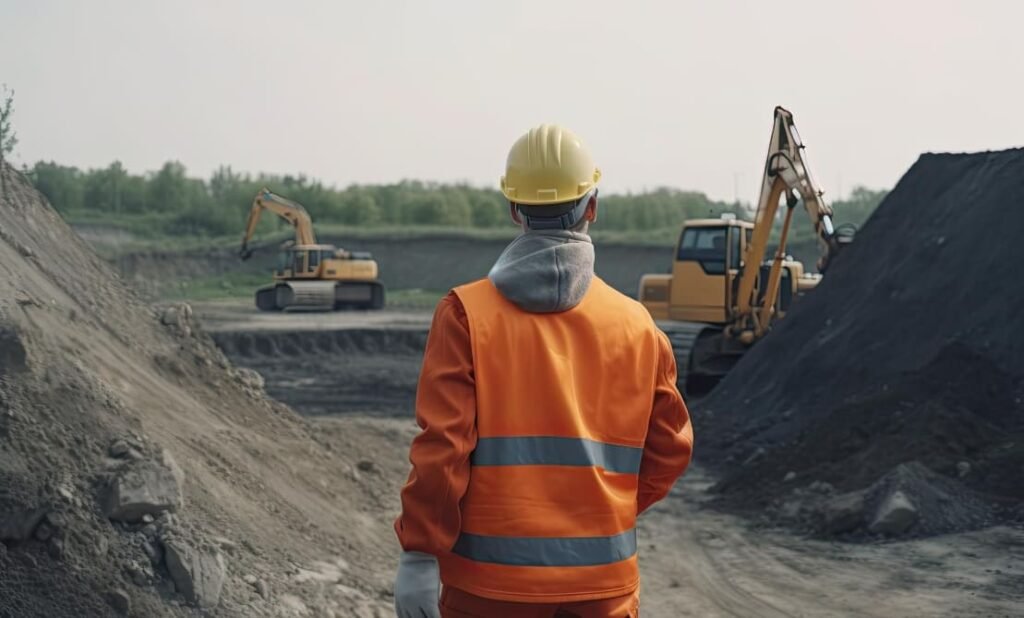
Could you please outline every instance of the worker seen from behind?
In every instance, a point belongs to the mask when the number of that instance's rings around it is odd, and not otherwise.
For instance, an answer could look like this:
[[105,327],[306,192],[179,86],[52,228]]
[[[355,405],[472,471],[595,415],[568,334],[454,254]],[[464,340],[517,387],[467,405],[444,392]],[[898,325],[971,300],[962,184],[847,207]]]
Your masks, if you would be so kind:
[[411,474],[401,493],[402,511],[394,526],[403,549],[395,583],[395,605],[399,618],[474,617],[633,617],[639,612],[639,577],[635,528],[637,516],[663,497],[690,462],[693,436],[687,409],[676,385],[676,367],[671,345],[642,305],[618,292],[594,274],[595,254],[588,227],[597,219],[599,171],[578,137],[565,128],[544,124],[523,135],[510,149],[501,188],[509,203],[511,217],[524,231],[502,253],[486,278],[453,289],[437,306],[425,351],[416,400],[416,419],[422,431],[411,444]]

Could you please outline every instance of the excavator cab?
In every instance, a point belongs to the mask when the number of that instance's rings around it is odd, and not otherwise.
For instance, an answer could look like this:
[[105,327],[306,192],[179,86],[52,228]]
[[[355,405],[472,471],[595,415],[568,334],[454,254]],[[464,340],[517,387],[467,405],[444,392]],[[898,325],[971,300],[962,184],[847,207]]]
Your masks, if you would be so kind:
[[305,247],[297,247],[293,241],[284,243],[278,255],[273,275],[274,279],[285,280],[315,276],[319,263],[319,258],[312,256],[314,252]]
[[750,237],[751,224],[736,220],[732,215],[723,215],[723,219],[688,220],[680,235],[672,271],[672,283],[669,295],[668,319],[720,324],[727,322],[727,308],[731,306],[743,254]]
[[289,279],[293,277],[293,273],[300,272],[304,267],[300,262],[297,266],[295,252],[290,249],[284,249],[278,254],[277,263],[273,275],[274,279]]
[[[325,245],[307,246],[296,246],[292,245],[284,249],[280,255],[274,277],[281,280],[296,279],[323,278],[322,268],[330,260],[336,259],[337,250],[332,246]],[[373,257],[367,257],[369,261]]]
[[642,277],[638,296],[656,320],[675,320],[713,324],[723,324],[728,321],[728,309],[732,304],[745,250],[749,244],[753,224],[738,220],[729,213],[718,219],[699,219],[686,221],[679,237],[670,273],[665,275],[650,274]]
[[287,279],[308,277],[312,274],[309,266],[310,254],[309,250],[292,248],[286,251],[284,261],[286,265],[287,273],[285,277]]

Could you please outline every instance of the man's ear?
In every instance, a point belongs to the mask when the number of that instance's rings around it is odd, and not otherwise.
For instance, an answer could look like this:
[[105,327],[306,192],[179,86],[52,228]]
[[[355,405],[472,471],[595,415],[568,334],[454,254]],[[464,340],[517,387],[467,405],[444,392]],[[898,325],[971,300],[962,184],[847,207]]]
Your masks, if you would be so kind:
[[510,215],[513,221],[518,225],[522,225],[523,223],[521,215],[518,210],[515,204],[510,202],[509,205],[510,211]]
[[592,223],[597,220],[598,202],[596,195],[591,197],[589,201],[583,217],[587,221]]

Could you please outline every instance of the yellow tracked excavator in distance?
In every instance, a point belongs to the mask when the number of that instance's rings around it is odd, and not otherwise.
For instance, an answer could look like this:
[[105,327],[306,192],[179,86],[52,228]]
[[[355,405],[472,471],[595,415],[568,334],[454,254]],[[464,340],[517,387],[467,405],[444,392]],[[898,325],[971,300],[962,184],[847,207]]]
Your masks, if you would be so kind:
[[265,209],[286,220],[295,228],[296,238],[284,246],[273,275],[274,283],[259,289],[255,297],[257,308],[264,311],[276,311],[300,309],[334,310],[347,308],[368,309],[380,309],[384,306],[385,288],[378,279],[378,264],[368,252],[352,252],[329,245],[317,243],[310,216],[303,206],[263,188],[255,197],[249,215],[239,254],[243,261],[251,257],[252,251],[248,245]]
[[[638,298],[670,338],[677,358],[679,381],[690,395],[708,391],[727,373],[747,349],[767,333],[775,320],[783,317],[792,302],[819,283],[822,275],[805,272],[804,265],[786,255],[786,245],[794,209],[801,203],[810,218],[823,253],[817,264],[819,273],[824,273],[830,261],[853,239],[853,226],[833,227],[833,210],[823,201],[823,194],[810,175],[803,146],[790,112],[779,106],[774,110],[774,124],[764,168],[755,222],[739,220],[733,215],[723,215],[721,219],[686,220],[683,225],[676,248],[671,274],[647,274],[640,279]],[[786,206],[774,258],[765,259],[773,227],[783,195]]]

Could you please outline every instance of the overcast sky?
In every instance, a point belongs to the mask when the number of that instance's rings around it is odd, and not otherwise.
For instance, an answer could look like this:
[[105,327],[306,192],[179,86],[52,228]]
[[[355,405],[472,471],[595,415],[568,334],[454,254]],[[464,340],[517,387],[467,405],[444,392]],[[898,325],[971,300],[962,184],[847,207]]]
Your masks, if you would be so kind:
[[410,178],[496,186],[508,147],[527,127],[551,121],[573,128],[592,149],[604,174],[602,185],[615,192],[667,186],[702,190],[717,198],[753,200],[776,103],[793,111],[817,179],[833,197],[857,184],[889,188],[921,152],[999,149],[1024,144],[1024,1],[867,0],[681,1],[672,2],[423,0],[419,1],[0,0],[0,80],[16,89],[17,161],[51,160],[84,167],[103,166],[118,158],[133,172],[152,170],[168,159],[179,159],[195,175],[205,175],[222,163],[243,171],[303,172],[333,184],[384,182]]

